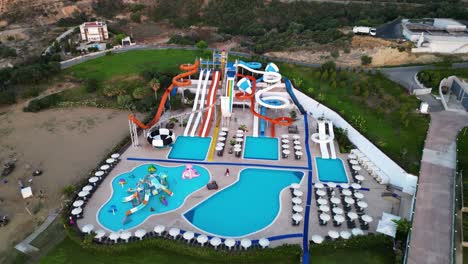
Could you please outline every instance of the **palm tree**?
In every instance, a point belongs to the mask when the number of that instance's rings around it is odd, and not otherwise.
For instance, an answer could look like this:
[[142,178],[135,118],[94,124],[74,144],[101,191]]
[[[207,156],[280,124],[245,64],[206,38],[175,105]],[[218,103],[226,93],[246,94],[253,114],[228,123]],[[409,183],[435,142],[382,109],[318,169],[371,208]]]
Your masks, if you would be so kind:
[[160,83],[158,79],[157,78],[153,78],[149,83],[153,90],[154,90],[155,96],[155,100],[157,100],[157,91],[158,91],[160,87]]
[[399,237],[401,239],[405,239],[409,232],[411,228],[411,222],[406,219],[407,218],[401,218],[403,219],[397,220],[393,219],[392,221],[397,225],[397,237]]

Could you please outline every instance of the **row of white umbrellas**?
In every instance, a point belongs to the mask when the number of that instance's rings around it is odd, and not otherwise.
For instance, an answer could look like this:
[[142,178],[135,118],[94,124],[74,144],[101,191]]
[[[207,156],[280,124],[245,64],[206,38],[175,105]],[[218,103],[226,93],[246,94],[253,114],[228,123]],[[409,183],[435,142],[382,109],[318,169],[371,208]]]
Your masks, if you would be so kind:
[[318,189],[322,189],[325,188],[325,184],[326,184],[328,188],[332,188],[339,187],[342,189],[347,189],[352,188],[356,190],[358,190],[362,188],[362,187],[360,184],[356,183],[346,184],[348,183],[342,183],[338,185],[336,183],[332,182],[326,182],[324,183],[318,182],[314,184],[314,188]]
[[[333,239],[337,239],[340,238],[340,237],[344,239],[349,239],[353,234],[353,236],[357,236],[364,235],[364,232],[359,228],[355,228],[350,231],[352,232],[347,231],[343,231],[339,232],[334,230],[330,230],[327,235]],[[314,243],[319,244],[321,244],[324,240],[325,239],[321,236],[316,234],[317,235],[312,235],[311,239]]]
[[364,153],[357,149],[352,149],[350,155],[347,156],[350,158],[357,159],[357,160],[369,173],[371,175],[381,184],[387,184],[389,181],[389,177],[381,170],[371,161],[366,157]]

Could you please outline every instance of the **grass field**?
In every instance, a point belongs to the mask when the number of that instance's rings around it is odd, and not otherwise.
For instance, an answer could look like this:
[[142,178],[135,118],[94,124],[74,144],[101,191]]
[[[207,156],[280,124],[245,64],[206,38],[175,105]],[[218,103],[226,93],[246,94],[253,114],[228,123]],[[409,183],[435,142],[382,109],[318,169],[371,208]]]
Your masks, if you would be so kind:
[[310,263],[317,264],[352,264],[356,263],[363,264],[393,264],[395,263],[393,251],[385,251],[373,249],[363,249],[352,250],[346,249],[337,249],[333,251],[325,251],[311,250],[310,257]]

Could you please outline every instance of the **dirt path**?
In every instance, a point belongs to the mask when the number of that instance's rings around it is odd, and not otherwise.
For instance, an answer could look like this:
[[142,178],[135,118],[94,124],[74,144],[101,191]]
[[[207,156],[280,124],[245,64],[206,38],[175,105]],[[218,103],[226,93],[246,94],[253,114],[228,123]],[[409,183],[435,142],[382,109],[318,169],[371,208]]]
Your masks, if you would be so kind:
[[[122,111],[88,108],[64,109],[55,109],[37,113],[28,113],[22,112],[22,105],[16,105],[7,109],[0,110],[0,162],[4,162],[8,159],[17,159],[17,167],[12,174],[0,183],[0,214],[7,214],[11,219],[11,223],[0,231],[0,253],[21,240],[46,218],[49,210],[60,206],[63,198],[62,193],[63,187],[77,182],[85,176],[108,151],[128,133],[127,122],[127,113]],[[21,199],[18,180],[27,185],[31,184],[36,197],[25,200]],[[40,169],[44,172],[42,176],[34,177],[32,182],[28,183],[32,173],[36,169]],[[40,190],[45,194],[43,199],[38,198]],[[27,212],[26,206],[32,214]]]

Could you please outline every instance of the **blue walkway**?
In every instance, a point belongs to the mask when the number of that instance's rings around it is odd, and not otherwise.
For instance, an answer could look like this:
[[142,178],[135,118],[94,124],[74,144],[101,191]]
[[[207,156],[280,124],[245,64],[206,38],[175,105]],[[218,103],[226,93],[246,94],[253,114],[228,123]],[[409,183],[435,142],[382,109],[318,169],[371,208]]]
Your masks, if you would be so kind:
[[309,243],[308,238],[309,224],[309,220],[310,208],[312,196],[312,186],[313,182],[312,167],[312,161],[309,144],[309,135],[308,120],[307,113],[303,113],[304,120],[305,134],[305,147],[307,155],[308,167],[308,176],[307,195],[305,213],[304,221],[303,238],[303,256],[302,263],[309,263]]

